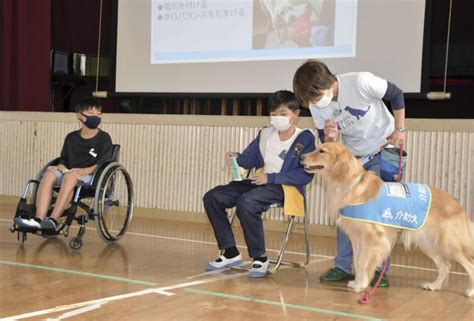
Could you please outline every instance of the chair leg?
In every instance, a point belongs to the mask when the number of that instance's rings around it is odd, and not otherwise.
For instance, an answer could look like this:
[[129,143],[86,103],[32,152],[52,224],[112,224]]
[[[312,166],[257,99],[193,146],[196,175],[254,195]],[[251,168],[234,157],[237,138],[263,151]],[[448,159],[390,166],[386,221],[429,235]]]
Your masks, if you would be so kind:
[[309,231],[309,224],[306,215],[305,215],[303,219],[304,223],[304,231],[305,247],[305,251],[306,257],[304,262],[303,265],[304,266],[308,265],[310,260],[310,250]]
[[[275,273],[279,268],[282,264],[291,266],[296,267],[303,267],[309,264],[310,258],[310,248],[309,235],[308,231],[309,229],[308,222],[305,215],[303,220],[304,224],[305,253],[305,261],[302,263],[289,262],[283,261],[283,258],[285,251],[293,225],[296,216],[289,216],[288,223],[276,260],[270,260],[270,263],[275,264],[274,268],[271,271],[271,273]],[[230,216],[229,221],[232,226],[236,216],[235,212]],[[237,267],[233,267],[232,269],[245,270],[250,270],[247,268]],[[224,250],[219,250],[219,256],[224,254]]]
[[272,273],[276,272],[282,263],[291,265],[296,266],[300,266],[300,264],[293,263],[287,262],[283,262],[283,257],[285,250],[292,228],[295,216],[290,216],[288,223],[287,229],[284,235],[278,255],[277,260],[270,260],[270,263],[274,263],[275,265],[274,269],[273,269]]

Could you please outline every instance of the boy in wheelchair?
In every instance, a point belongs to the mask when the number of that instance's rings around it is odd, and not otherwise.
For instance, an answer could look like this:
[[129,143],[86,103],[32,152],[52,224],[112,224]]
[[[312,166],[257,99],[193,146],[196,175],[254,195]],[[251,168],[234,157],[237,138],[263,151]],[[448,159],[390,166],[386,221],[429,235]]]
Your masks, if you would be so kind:
[[262,129],[259,134],[241,154],[234,152],[227,152],[226,157],[228,162],[231,157],[235,157],[239,166],[246,169],[257,168],[263,168],[263,173],[254,175],[249,179],[241,181],[233,181],[226,185],[218,186],[206,193],[203,199],[205,209],[215,234],[218,246],[222,253],[216,260],[208,263],[206,269],[213,270],[240,265],[243,261],[236,245],[230,223],[227,217],[226,209],[236,207],[236,214],[240,221],[243,231],[249,254],[253,261],[249,274],[250,277],[262,277],[266,275],[269,267],[269,261],[265,253],[264,231],[261,216],[273,204],[277,203],[282,204],[285,196],[284,185],[294,186],[300,194],[304,196],[304,186],[312,181],[313,175],[305,172],[300,162],[300,156],[315,150],[315,136],[308,130],[303,130],[295,126],[300,112],[299,106],[293,93],[289,91],[278,91],[271,96],[268,103],[271,125]]
[[[98,128],[101,121],[102,108],[98,99],[84,98],[77,104],[75,109],[78,119],[81,123],[81,128],[68,134],[65,139],[58,165],[48,167],[41,180],[36,196],[36,214],[34,218],[28,219],[15,217],[14,222],[20,227],[28,229],[39,229],[46,231],[55,232],[60,218],[70,202],[77,184],[91,185],[94,173],[101,164],[112,157],[113,146],[109,134]],[[60,186],[51,216],[47,217],[48,211],[51,203],[54,186]]]

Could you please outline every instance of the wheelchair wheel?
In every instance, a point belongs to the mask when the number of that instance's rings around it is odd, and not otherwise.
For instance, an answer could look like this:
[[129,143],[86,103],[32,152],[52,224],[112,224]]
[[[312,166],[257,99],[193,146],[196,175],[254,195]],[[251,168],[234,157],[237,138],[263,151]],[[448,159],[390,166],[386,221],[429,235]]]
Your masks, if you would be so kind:
[[109,243],[117,241],[125,234],[133,214],[133,186],[128,172],[119,164],[115,163],[104,169],[102,176],[99,180],[96,192],[96,226],[98,234],[105,242]]
[[76,237],[72,239],[71,240],[69,244],[71,248],[71,249],[78,250],[82,247],[83,243],[83,241],[79,238]]

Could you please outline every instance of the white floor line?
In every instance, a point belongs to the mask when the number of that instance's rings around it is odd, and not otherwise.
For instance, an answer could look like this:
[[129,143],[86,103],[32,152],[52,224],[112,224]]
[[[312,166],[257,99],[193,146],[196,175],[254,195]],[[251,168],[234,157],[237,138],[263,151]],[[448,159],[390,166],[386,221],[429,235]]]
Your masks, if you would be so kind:
[[101,305],[99,304],[96,304],[88,306],[82,308],[71,311],[64,313],[58,317],[56,318],[50,318],[44,320],[46,321],[59,321],[68,318],[97,309],[101,307]]
[[[42,315],[60,312],[68,310],[99,305],[103,305],[110,302],[154,293],[170,296],[175,294],[167,291],[170,290],[204,284],[229,279],[239,277],[247,274],[241,273],[240,274],[224,275],[197,281],[181,283],[173,285],[157,288],[151,288],[135,292],[87,301],[68,305],[58,306],[58,307],[41,310],[19,315],[12,316],[0,319],[0,321],[7,321],[19,320],[27,318],[36,317]],[[82,313],[87,311],[83,311]]]
[[[153,238],[170,240],[179,241],[202,244],[213,245],[215,246],[217,244],[214,242],[202,241],[183,238],[170,237],[166,236],[145,234],[141,233],[132,232],[128,232],[125,234],[130,235]],[[429,271],[437,272],[437,269],[414,266],[405,265],[397,264],[392,263],[391,266],[410,269]],[[311,257],[319,257],[323,258],[334,259],[334,256],[330,256],[317,254],[310,254]],[[306,255],[302,252],[289,251],[285,251],[286,254],[301,255]],[[469,275],[464,272],[460,272],[450,271],[449,274],[460,275]],[[279,250],[273,249],[266,249],[266,251],[271,252],[279,252]],[[0,219],[0,221],[12,222],[12,220],[4,219]],[[237,245],[238,248],[245,248],[247,246]],[[88,227],[85,229],[92,230],[97,230],[94,228]]]
[[[231,268],[221,268],[223,269],[212,270],[214,271],[209,271],[202,273],[197,274],[186,277],[185,279],[192,279],[204,276],[214,275],[219,274],[225,271],[229,271],[233,269]],[[251,261],[245,261],[240,265],[246,265],[251,263]]]
[[[402,268],[412,269],[419,270],[427,271],[438,272],[438,270],[437,269],[429,268],[418,267],[405,265],[395,264],[392,263],[391,266]],[[470,274],[463,272],[450,271],[449,273],[451,274],[458,275],[464,275],[466,276]]]

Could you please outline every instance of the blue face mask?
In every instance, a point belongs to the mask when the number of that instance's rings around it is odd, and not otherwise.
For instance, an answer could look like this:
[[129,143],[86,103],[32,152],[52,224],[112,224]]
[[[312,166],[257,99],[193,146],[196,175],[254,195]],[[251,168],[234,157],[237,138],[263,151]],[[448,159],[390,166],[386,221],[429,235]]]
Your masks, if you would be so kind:
[[101,118],[98,116],[89,116],[82,113],[80,114],[86,118],[86,121],[81,121],[85,126],[91,129],[95,129],[99,126],[101,122]]

